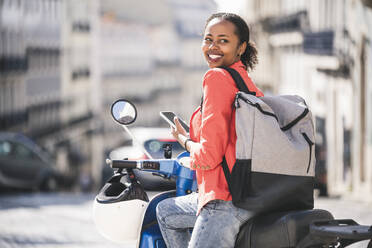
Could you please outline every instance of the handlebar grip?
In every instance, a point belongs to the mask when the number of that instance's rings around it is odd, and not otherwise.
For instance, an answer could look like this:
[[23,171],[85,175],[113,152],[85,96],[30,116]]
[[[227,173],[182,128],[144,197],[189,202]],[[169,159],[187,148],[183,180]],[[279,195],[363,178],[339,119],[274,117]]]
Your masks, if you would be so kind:
[[138,161],[121,160],[111,160],[110,165],[113,168],[122,169],[126,169],[133,168],[131,169],[137,168]]

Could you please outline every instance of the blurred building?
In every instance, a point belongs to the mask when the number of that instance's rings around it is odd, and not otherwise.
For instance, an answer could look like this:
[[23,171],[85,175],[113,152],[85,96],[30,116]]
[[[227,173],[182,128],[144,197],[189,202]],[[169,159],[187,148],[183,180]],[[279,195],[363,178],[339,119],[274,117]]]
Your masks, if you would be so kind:
[[207,67],[202,57],[201,52],[202,33],[206,18],[215,11],[216,5],[213,0],[203,1],[181,1],[177,0],[139,1],[134,2],[129,0],[121,1],[111,0],[101,2],[102,17],[101,22],[101,48],[102,78],[104,113],[104,126],[106,141],[110,140],[109,148],[116,146],[122,142],[124,136],[117,134],[123,131],[112,121],[109,111],[110,106],[116,99],[125,98],[135,103],[139,111],[136,125],[147,126],[167,126],[166,122],[160,118],[159,112],[163,110],[170,110],[180,114],[186,121],[200,102],[202,77]]
[[77,184],[85,189],[92,185],[93,181],[98,184],[101,176],[101,168],[104,160],[103,153],[104,147],[102,142],[103,136],[103,126],[101,116],[101,84],[100,77],[101,69],[98,60],[97,42],[99,44],[99,40],[100,29],[99,22],[100,4],[99,0],[83,0],[79,1],[69,0],[60,0],[61,4],[61,47],[62,51],[61,58],[61,62],[62,98],[64,103],[64,107],[61,111],[62,121],[66,125],[67,129],[63,132],[64,141],[58,147],[57,153],[59,165],[69,170],[73,170],[77,177]]
[[248,0],[246,15],[253,32],[252,36],[258,46],[260,63],[252,76],[267,94],[298,94],[303,96],[312,109],[316,125],[317,173],[324,174],[329,194],[351,194],[363,200],[372,200],[372,69],[372,18],[371,1],[345,0],[280,1],[264,0]]
[[54,154],[59,168],[78,180],[82,177],[86,188],[86,179],[91,178],[92,182],[99,183],[105,152],[123,143],[125,136],[121,136],[122,129],[113,122],[110,116],[110,104],[119,98],[125,98],[134,102],[140,111],[137,125],[149,126],[166,125],[159,117],[159,110],[170,110],[178,112],[186,121],[199,102],[201,95],[201,80],[206,68],[200,52],[201,36],[206,18],[216,9],[215,1],[179,0],[136,1],[120,0],[0,0],[0,130],[23,132]]
[[0,4],[0,33],[0,70],[1,74],[0,93],[0,125],[1,129],[26,131],[29,135],[34,136],[44,135],[58,126],[60,119],[58,112],[61,107],[61,101],[60,97],[61,87],[60,69],[61,37],[60,31],[61,23],[59,11],[60,3],[56,1],[20,1],[2,0]]
[[93,106],[92,95],[94,91],[91,82],[91,14],[99,12],[92,7],[94,1],[44,0],[1,0],[0,5],[0,74],[0,130],[19,132],[24,133],[55,155],[57,166],[76,181],[83,167],[97,163],[92,154],[94,138],[99,129],[94,117],[98,113]]

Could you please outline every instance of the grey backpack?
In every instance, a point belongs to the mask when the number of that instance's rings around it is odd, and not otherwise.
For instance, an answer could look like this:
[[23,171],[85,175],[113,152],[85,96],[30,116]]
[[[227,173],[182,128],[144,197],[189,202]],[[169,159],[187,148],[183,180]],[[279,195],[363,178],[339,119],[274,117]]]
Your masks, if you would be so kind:
[[250,92],[238,72],[231,68],[223,68],[230,73],[238,87],[239,91],[236,95],[234,105],[236,112],[235,120],[237,140],[236,145],[236,162],[230,174],[225,158],[222,165],[232,198],[233,204],[238,207],[250,210],[257,213],[271,211],[282,211],[313,208],[313,194],[315,169],[314,138],[314,126],[311,113],[305,102],[301,97],[292,95],[255,97],[255,92]]

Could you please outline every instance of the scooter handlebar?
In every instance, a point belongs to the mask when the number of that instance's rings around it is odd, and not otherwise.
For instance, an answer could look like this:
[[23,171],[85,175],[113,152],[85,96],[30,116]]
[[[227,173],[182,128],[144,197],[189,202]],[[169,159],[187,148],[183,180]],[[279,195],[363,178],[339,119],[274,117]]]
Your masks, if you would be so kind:
[[107,159],[106,162],[111,168],[122,169],[126,169],[133,168],[131,169],[138,168],[139,163],[138,161],[122,160],[113,160]]

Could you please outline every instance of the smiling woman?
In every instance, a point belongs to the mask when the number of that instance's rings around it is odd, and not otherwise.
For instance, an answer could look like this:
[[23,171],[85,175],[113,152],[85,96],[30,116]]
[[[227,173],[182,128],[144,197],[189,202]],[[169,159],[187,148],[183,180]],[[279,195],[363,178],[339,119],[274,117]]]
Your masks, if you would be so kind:
[[210,68],[221,67],[228,66],[240,60],[241,55],[242,55],[246,48],[247,44],[246,42],[241,43],[238,36],[235,33],[235,28],[234,24],[228,21],[224,20],[216,19],[212,19],[207,26],[205,30],[204,40],[202,47],[203,53],[208,64]]
[[257,55],[257,51],[254,44],[250,40],[250,34],[248,26],[243,19],[234,14],[217,13],[213,15],[207,20],[207,24],[205,28],[204,37],[202,48],[205,57],[208,63],[210,68],[221,67],[226,67],[231,65],[236,62],[241,61],[248,69],[253,70],[254,66],[258,63]]
[[[185,149],[190,152],[190,168],[196,171],[198,187],[198,193],[164,200],[157,205],[157,216],[162,235],[168,247],[233,247],[236,236],[242,223],[252,217],[254,213],[234,206],[221,164],[225,157],[230,171],[235,163],[236,159],[235,154],[236,134],[235,125],[235,111],[232,107],[235,96],[238,91],[234,81],[228,72],[220,67],[228,67],[240,74],[249,90],[259,96],[263,96],[262,92],[256,87],[248,75],[247,70],[252,70],[257,63],[257,51],[250,41],[248,26],[240,16],[229,13],[217,13],[207,19],[201,48],[206,62],[210,68],[203,77],[203,100],[201,105],[196,109],[191,118],[189,135],[175,118],[176,127],[172,129],[172,134]],[[188,229],[193,227],[191,238]]]

